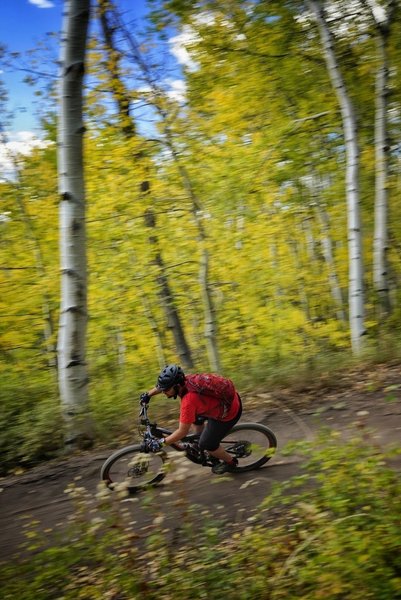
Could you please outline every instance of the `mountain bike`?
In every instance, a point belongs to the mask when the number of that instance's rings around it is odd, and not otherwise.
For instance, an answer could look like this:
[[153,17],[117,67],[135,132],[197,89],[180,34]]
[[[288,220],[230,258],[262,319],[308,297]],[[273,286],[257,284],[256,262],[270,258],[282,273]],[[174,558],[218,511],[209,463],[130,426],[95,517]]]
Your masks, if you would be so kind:
[[[101,469],[101,479],[112,489],[121,484],[130,492],[135,492],[148,486],[153,486],[162,480],[167,474],[168,453],[162,449],[156,453],[150,452],[151,442],[156,438],[163,438],[172,433],[170,430],[151,422],[148,416],[148,409],[145,404],[140,411],[140,432],[142,436],[142,442],[122,448],[113,453],[104,463]],[[277,447],[277,440],[275,434],[267,427],[259,423],[240,423],[235,425],[221,442],[225,450],[238,460],[238,465],[232,473],[249,471],[259,468],[270,460]],[[220,461],[199,447],[199,434],[189,434],[176,443],[168,447],[185,454],[186,458],[194,463],[207,467],[211,467]]]

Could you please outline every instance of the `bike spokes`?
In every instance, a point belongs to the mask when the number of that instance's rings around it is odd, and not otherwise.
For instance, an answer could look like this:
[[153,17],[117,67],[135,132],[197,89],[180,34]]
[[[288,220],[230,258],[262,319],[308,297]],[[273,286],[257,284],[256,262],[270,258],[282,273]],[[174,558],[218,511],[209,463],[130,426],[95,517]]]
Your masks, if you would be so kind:
[[252,453],[252,444],[247,441],[238,441],[233,444],[229,445],[226,449],[227,452],[231,454],[237,458],[242,458],[250,456]]
[[127,466],[128,467],[127,476],[130,477],[137,478],[142,476],[147,473],[150,465],[150,458],[149,454],[141,453],[134,456],[129,462]]
[[158,481],[163,478],[165,474],[164,467],[164,457],[160,454],[152,454],[140,452],[140,450],[135,449],[131,451],[129,449],[112,457],[103,474],[103,477],[111,488],[122,485],[130,490],[140,488]]
[[277,443],[274,434],[267,428],[257,424],[238,424],[233,430],[222,442],[224,449],[239,461],[239,470],[244,469],[256,468],[267,462],[274,453]]

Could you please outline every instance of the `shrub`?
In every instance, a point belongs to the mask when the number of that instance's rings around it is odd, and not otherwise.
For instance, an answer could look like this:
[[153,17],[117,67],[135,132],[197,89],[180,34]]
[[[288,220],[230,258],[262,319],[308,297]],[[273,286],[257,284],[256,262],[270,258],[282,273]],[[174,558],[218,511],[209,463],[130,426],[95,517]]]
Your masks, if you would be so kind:
[[306,455],[305,473],[276,488],[265,500],[246,527],[215,521],[210,514],[200,513],[199,508],[187,506],[179,489],[174,492],[182,515],[180,540],[175,539],[170,530],[164,526],[157,489],[141,499],[153,520],[144,532],[136,527],[126,503],[121,501],[122,490],[112,493],[105,487],[94,497],[83,489],[70,486],[69,491],[76,503],[75,518],[65,539],[57,546],[38,552],[36,534],[31,533],[30,544],[37,554],[21,563],[4,566],[1,573],[3,581],[2,591],[4,599],[35,600],[72,599],[167,600],[209,599],[258,600],[304,599],[393,600],[401,599],[401,485],[398,475],[386,465],[386,457],[360,438],[346,442],[340,437],[326,433],[315,443],[298,447],[296,452]]

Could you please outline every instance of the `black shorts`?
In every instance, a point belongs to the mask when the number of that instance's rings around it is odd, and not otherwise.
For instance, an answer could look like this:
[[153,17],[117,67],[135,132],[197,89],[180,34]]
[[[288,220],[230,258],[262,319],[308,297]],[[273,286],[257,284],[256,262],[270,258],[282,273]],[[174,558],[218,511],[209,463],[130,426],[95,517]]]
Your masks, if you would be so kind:
[[215,451],[219,446],[221,441],[229,432],[232,428],[240,419],[242,412],[242,406],[241,399],[239,396],[240,406],[237,416],[229,421],[219,421],[211,418],[203,417],[198,417],[195,422],[195,424],[199,425],[203,423],[207,420],[204,430],[203,430],[199,440],[199,445],[202,450]]

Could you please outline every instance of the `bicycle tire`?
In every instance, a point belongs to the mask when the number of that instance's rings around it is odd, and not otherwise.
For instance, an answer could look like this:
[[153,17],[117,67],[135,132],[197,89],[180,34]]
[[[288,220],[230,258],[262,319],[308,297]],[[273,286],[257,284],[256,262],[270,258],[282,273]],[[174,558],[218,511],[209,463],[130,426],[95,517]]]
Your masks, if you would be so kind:
[[[277,446],[277,439],[273,431],[264,425],[257,423],[241,423],[234,426],[232,430],[224,437],[221,443],[226,450],[238,459],[238,466],[234,472],[244,472],[257,469],[269,461],[275,453]],[[249,444],[247,448],[244,443]]]
[[141,452],[141,445],[137,444],[125,447],[113,453],[104,463],[101,468],[101,480],[104,481],[109,488],[114,489],[119,486],[125,487],[130,494],[141,489],[155,485],[165,477],[166,473],[164,468],[167,457],[166,452],[150,453],[145,453]]

